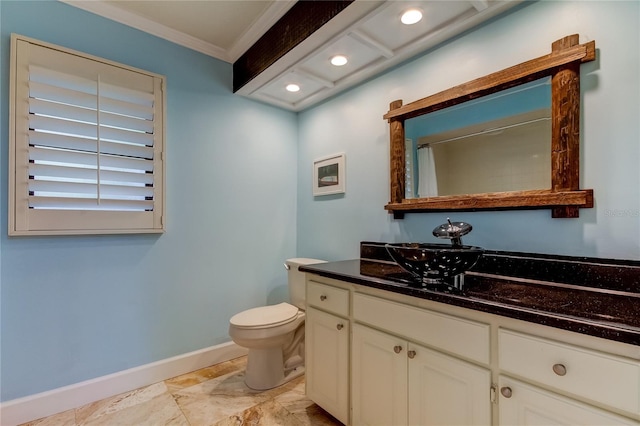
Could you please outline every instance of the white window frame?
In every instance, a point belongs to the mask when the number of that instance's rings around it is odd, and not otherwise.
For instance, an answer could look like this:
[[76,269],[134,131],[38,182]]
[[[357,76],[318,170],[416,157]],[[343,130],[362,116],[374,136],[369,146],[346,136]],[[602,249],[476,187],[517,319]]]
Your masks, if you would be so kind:
[[[160,75],[12,33],[11,42],[9,128],[9,218],[8,235],[13,236],[46,235],[157,233],[164,233],[165,191],[165,122],[166,100],[165,90],[166,78]],[[97,176],[92,184],[82,181],[79,186],[90,186],[98,188],[95,195],[89,195],[96,205],[86,208],[71,204],[61,209],[33,208],[44,200],[29,185],[45,185],[29,177],[30,157],[33,168],[34,143],[30,142],[29,117],[33,118],[35,114],[30,114],[29,93],[29,69],[43,68],[82,79],[96,80],[96,106],[86,111],[93,111],[97,124],[89,124],[97,129],[95,139],[97,147],[87,153],[95,156],[93,170]],[[130,190],[148,192],[141,199],[138,194],[137,202],[146,206],[136,210],[108,207],[117,201],[108,199],[108,190],[114,188],[100,178],[109,153],[105,153],[107,142],[101,142],[101,133],[109,131],[100,120],[100,116],[110,114],[102,112],[100,88],[108,86],[120,90],[140,93],[149,99],[150,119],[144,123],[150,123],[151,130],[139,132],[152,142],[153,146],[133,145],[147,152],[145,161],[152,170],[145,175],[153,180]],[[111,158],[127,159],[132,157],[111,155]],[[121,149],[129,149],[127,143]],[[102,197],[100,187],[105,191]],[[81,151],[82,156],[88,151]]]

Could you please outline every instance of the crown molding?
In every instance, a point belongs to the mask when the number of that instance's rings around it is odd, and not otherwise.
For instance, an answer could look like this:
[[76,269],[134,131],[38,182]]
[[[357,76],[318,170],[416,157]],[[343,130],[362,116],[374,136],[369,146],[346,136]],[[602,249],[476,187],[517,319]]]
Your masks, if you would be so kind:
[[275,1],[248,29],[234,44],[230,49],[226,50],[220,47],[153,21],[109,4],[101,0],[90,1],[84,0],[59,0],[64,3],[128,26],[218,59],[232,64],[240,56],[295,4],[295,0],[289,0]]
[[138,15],[113,6],[100,0],[96,1],[72,0],[59,0],[67,4],[134,28],[191,49],[224,61],[229,63],[229,59],[227,51],[217,46],[168,27]]

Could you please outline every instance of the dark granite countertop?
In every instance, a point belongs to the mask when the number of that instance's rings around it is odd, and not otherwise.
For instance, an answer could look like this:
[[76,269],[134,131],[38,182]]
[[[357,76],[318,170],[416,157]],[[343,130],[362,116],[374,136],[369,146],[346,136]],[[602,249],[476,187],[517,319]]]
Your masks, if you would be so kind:
[[[380,259],[360,259],[331,262],[300,267],[301,271],[313,273],[326,277],[415,297],[526,321],[621,342],[640,346],[640,295],[637,291],[636,275],[640,268],[638,263],[595,262],[591,259],[586,259],[578,270],[571,272],[563,282],[548,282],[549,276],[538,277],[527,276],[527,267],[533,262],[543,262],[544,271],[557,273],[558,262],[568,263],[563,271],[576,266],[576,261],[568,258],[556,259],[534,258],[522,255],[510,256],[495,252],[489,254],[479,266],[473,268],[465,277],[464,290],[460,295],[423,288],[411,283],[411,279],[396,264]],[[499,256],[507,256],[512,262],[515,257],[519,274],[512,276],[502,276],[492,262],[505,266]],[[606,273],[607,277],[600,277],[582,286],[570,281],[572,276],[588,281],[589,267],[598,269]],[[617,282],[621,276],[626,278]]]

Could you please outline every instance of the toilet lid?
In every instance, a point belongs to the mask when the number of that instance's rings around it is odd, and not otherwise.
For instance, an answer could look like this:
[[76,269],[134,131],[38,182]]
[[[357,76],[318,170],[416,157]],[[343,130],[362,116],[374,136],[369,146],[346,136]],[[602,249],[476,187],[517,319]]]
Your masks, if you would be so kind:
[[288,322],[295,318],[298,312],[298,308],[288,303],[283,302],[283,303],[255,308],[250,309],[239,313],[233,316],[230,320],[231,324],[238,327],[263,327],[272,325],[276,325]]

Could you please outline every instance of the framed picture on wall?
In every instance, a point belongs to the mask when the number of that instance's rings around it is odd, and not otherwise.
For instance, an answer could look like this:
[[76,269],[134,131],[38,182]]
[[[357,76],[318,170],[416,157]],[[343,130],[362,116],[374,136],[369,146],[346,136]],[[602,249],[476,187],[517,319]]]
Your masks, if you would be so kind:
[[341,153],[317,159],[313,163],[313,195],[318,196],[343,193],[345,192],[345,153]]

